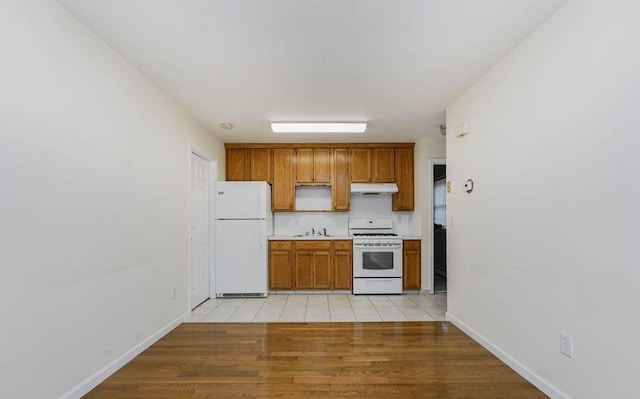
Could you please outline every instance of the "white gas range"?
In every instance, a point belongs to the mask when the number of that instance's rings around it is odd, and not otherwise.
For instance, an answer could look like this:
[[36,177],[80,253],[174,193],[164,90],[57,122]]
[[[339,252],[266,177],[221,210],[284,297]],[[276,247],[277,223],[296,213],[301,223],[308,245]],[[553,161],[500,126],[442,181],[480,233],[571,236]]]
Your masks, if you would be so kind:
[[402,258],[402,239],[393,231],[393,223],[391,219],[349,219],[349,230],[353,238],[353,294],[402,294],[402,275],[403,271]]

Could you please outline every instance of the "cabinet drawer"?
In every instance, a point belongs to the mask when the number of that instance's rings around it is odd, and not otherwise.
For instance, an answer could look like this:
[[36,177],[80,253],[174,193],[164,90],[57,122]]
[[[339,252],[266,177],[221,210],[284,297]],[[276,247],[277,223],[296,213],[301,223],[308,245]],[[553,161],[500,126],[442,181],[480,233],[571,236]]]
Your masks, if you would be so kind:
[[334,241],[334,248],[337,250],[342,250],[351,249],[352,245],[352,243],[350,240],[346,240],[344,241]]
[[292,246],[292,245],[291,241],[287,241],[273,240],[274,241],[270,241],[270,249],[273,250],[291,250]]
[[296,250],[297,249],[304,250],[308,250],[324,249],[329,250],[331,246],[331,242],[329,241],[314,241],[316,240],[310,241],[306,241],[298,240],[300,241],[295,241]]
[[421,246],[421,240],[404,240],[403,243],[403,249],[408,250],[420,250]]

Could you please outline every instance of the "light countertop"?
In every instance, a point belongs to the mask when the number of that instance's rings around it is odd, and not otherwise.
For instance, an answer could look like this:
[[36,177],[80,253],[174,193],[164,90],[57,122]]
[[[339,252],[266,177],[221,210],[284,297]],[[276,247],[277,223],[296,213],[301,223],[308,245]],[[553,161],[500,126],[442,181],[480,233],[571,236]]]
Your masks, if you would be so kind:
[[341,235],[321,236],[317,235],[301,236],[286,236],[277,235],[269,237],[269,240],[352,240],[352,237],[347,235]]
[[[352,240],[353,237],[346,235],[342,235],[320,236],[316,235],[302,236],[293,236],[279,235],[276,235],[269,237],[269,240]],[[423,237],[416,235],[409,235],[400,237],[404,240],[421,240]]]

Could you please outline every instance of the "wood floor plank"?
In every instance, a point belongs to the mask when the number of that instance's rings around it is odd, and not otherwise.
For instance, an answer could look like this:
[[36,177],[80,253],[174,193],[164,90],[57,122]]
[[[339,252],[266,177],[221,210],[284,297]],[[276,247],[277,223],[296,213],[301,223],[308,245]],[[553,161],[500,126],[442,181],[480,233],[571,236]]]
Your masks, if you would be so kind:
[[544,394],[451,324],[446,322],[390,322],[384,323],[184,323],[164,337],[86,395],[87,398],[132,399],[144,398],[371,398],[489,398],[496,399],[519,398],[547,398]]

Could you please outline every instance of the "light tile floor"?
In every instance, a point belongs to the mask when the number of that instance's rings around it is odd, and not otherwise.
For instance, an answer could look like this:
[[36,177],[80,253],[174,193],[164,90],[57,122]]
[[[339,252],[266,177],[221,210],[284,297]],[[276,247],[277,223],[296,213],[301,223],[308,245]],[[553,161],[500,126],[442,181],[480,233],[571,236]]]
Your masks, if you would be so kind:
[[270,295],[265,298],[209,299],[192,311],[192,316],[185,322],[291,322],[368,321],[444,321],[447,302],[446,293],[432,295],[409,294],[405,295],[354,295],[348,294]]

